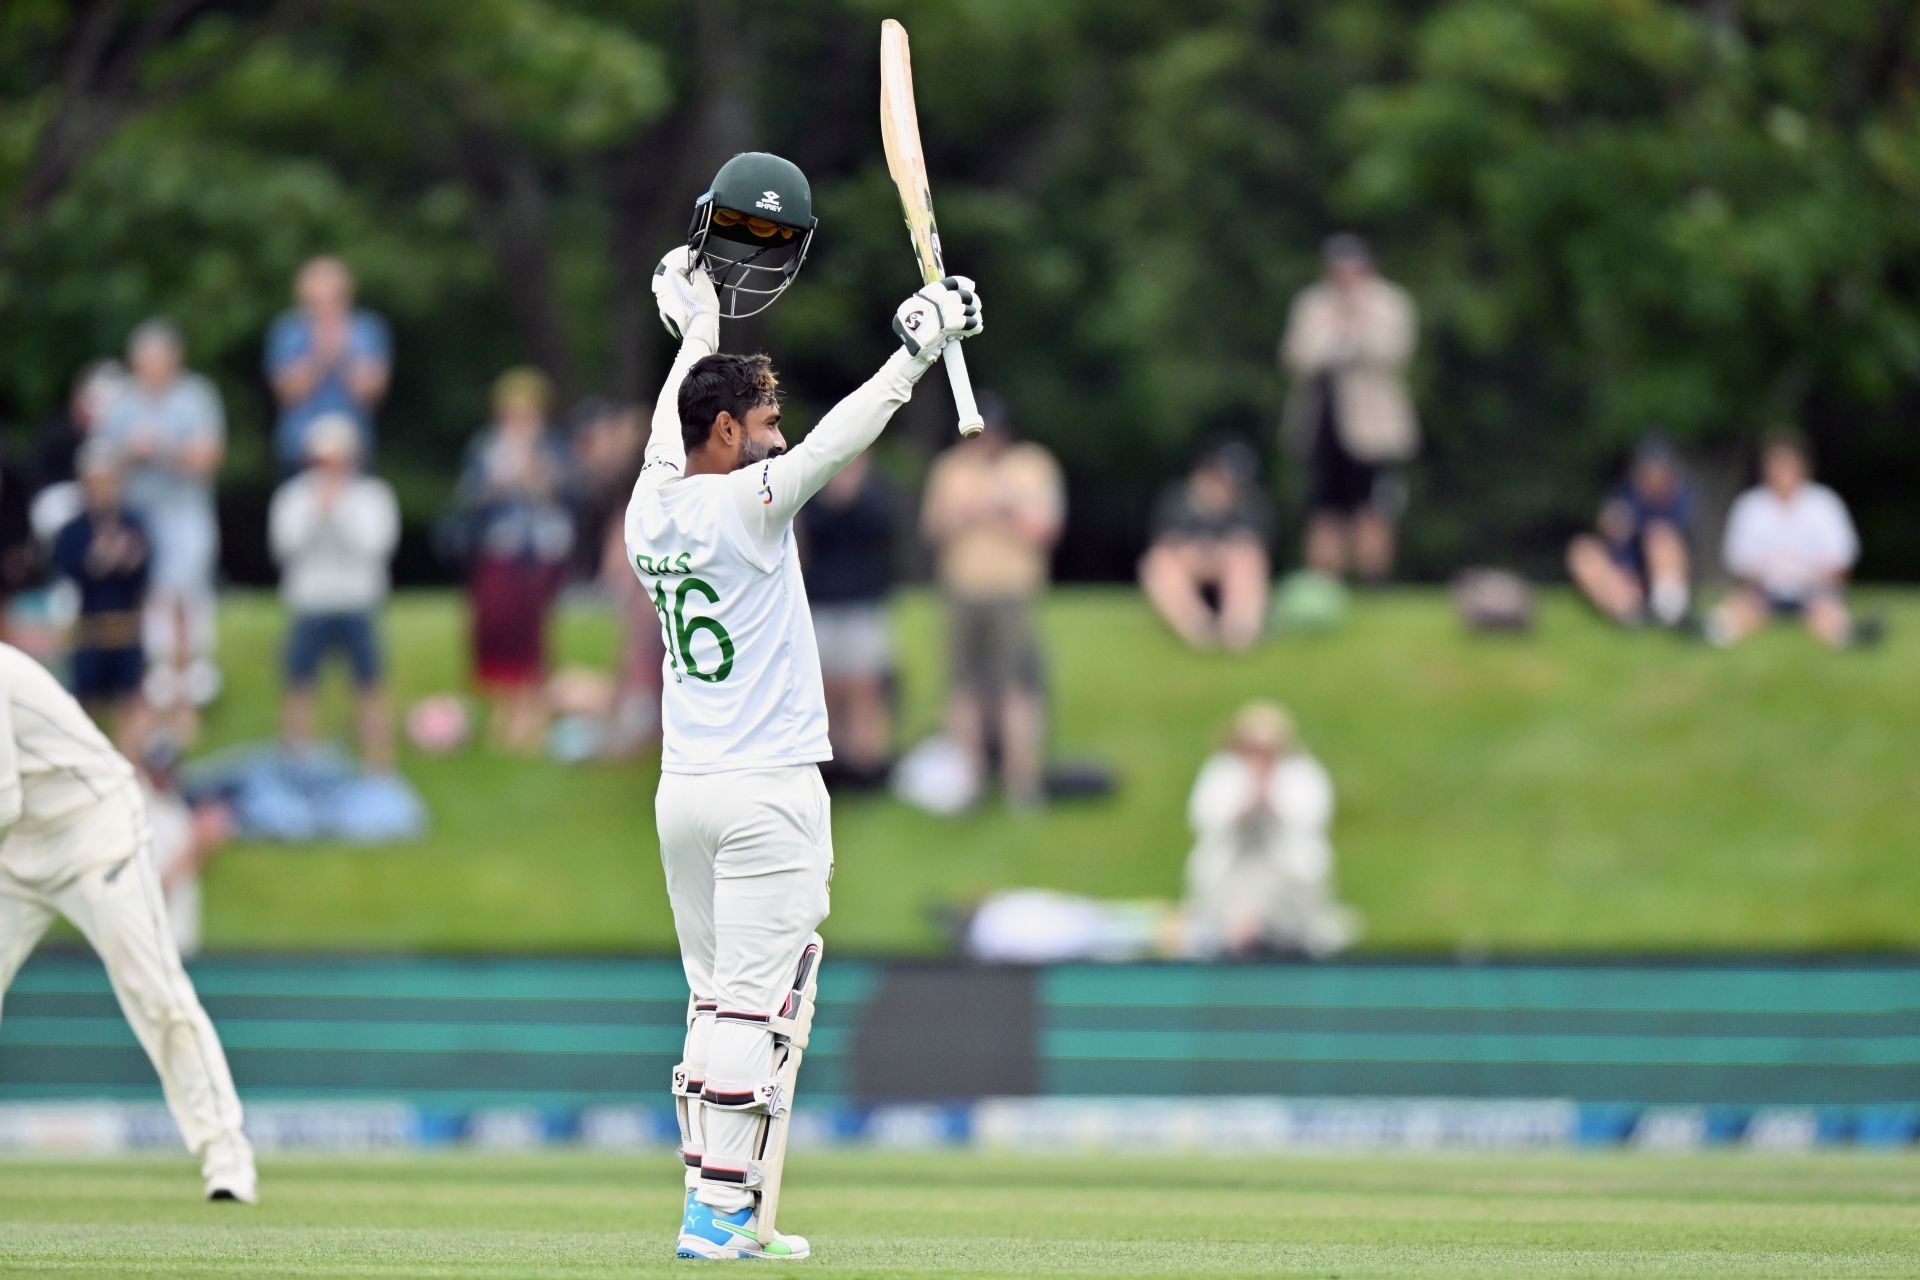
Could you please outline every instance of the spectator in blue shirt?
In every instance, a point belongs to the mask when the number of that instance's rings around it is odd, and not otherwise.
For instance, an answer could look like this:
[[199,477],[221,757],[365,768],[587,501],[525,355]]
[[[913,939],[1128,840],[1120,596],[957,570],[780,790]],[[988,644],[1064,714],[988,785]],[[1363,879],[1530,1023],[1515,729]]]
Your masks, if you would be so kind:
[[275,454],[286,472],[296,472],[305,465],[311,423],[327,413],[342,413],[354,421],[362,436],[361,457],[370,459],[374,442],[374,413],[390,385],[391,343],[387,322],[373,311],[354,308],[354,279],[342,260],[325,255],[308,261],[295,279],[296,308],[280,315],[270,328],[266,345],[266,371],[281,410],[275,434]]
[[1575,537],[1568,550],[1568,566],[1575,583],[1603,614],[1625,626],[1650,621],[1674,627],[1686,621],[1690,607],[1690,541],[1694,502],[1691,488],[1674,447],[1658,437],[1650,437],[1638,447],[1625,480],[1609,495],[1600,512],[1596,532]]

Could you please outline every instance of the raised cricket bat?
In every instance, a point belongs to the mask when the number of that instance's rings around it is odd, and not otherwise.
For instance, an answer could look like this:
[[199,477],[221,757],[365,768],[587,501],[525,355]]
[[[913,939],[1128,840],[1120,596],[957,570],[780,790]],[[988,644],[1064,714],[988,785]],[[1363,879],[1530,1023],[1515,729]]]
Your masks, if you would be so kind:
[[[924,283],[932,283],[946,276],[917,120],[907,32],[897,20],[886,19],[881,27],[881,128],[887,164],[901,198],[906,223]],[[949,375],[958,412],[960,433],[970,438],[984,430],[959,340],[949,341],[941,355]]]

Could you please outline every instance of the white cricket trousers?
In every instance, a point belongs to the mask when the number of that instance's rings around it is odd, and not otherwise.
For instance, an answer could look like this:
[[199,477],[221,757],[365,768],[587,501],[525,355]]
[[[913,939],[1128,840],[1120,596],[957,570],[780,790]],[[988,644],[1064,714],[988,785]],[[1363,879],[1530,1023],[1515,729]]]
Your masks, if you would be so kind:
[[[786,1000],[802,950],[829,910],[829,885],[833,868],[829,799],[816,764],[698,775],[663,773],[655,801],[661,855],[687,982],[696,999],[715,1001],[720,1012],[777,1014]],[[773,1041],[766,1028],[704,1018],[698,1032],[711,1027],[710,1037],[690,1031],[687,1058],[714,1087],[753,1088],[773,1076]],[[705,1109],[706,1157],[731,1167],[747,1168],[761,1115]],[[702,1183],[700,1200],[730,1211],[750,1201],[749,1194]]]
[[[241,1109],[221,1045],[186,973],[168,925],[164,901],[150,846],[144,805],[130,785],[83,815],[84,829],[50,833],[41,843],[81,844],[72,870],[46,880],[21,880],[0,869],[0,997],[57,914],[71,921],[99,954],[122,1011],[160,1076],[166,1102],[189,1148],[206,1166],[212,1159],[250,1158]],[[16,832],[6,837],[10,853],[29,834]]]

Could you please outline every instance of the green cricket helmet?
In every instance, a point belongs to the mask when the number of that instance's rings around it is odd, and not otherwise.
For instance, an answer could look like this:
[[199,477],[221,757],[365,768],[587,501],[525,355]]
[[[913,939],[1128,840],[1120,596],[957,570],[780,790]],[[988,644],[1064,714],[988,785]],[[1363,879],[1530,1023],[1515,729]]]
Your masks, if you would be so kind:
[[792,284],[805,260],[818,222],[812,213],[810,184],[797,166],[782,157],[762,152],[736,154],[719,169],[709,190],[697,199],[687,241],[695,259],[704,266],[720,294],[721,315],[730,319],[754,315],[766,309]]

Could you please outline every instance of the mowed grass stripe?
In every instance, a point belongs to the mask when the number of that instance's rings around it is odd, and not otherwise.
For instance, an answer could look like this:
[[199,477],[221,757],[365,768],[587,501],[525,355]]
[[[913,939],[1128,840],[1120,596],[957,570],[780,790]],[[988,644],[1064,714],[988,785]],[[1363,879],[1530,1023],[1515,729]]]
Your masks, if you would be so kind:
[[[797,1155],[788,1206],[793,1224],[812,1233],[819,1255],[807,1274],[844,1280],[873,1276],[1492,1276],[1857,1277],[1910,1275],[1920,1232],[1920,1158],[1852,1153],[1785,1158],[1751,1154],[1311,1157],[1224,1162],[867,1154]],[[668,1257],[680,1177],[666,1153],[626,1156],[550,1153],[524,1157],[459,1155],[267,1160],[268,1200],[253,1213],[198,1204],[188,1160],[0,1162],[0,1273],[96,1276],[684,1276]]]

